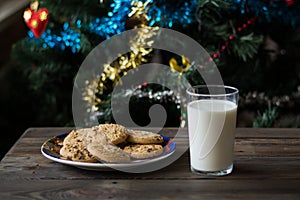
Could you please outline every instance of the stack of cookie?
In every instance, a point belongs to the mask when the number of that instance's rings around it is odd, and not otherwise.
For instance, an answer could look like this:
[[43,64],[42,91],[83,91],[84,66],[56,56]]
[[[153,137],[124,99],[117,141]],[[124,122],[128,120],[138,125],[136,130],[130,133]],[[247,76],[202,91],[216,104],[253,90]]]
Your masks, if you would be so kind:
[[162,137],[158,134],[144,131],[129,130],[123,126],[115,124],[103,124],[89,128],[72,130],[63,141],[63,145],[60,150],[60,154],[63,158],[75,161],[86,162],[130,162],[131,160],[152,158],[161,155],[163,152],[163,148],[162,144],[164,141]]

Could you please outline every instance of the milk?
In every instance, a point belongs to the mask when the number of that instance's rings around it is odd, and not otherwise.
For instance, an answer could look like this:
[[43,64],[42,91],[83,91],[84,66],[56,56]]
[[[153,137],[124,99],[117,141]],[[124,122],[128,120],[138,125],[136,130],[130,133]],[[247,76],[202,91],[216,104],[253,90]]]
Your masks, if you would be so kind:
[[234,137],[236,124],[237,106],[235,103],[224,100],[196,100],[188,104],[188,124],[190,148],[191,164],[192,168],[199,171],[217,171],[225,169],[232,165],[233,159]]

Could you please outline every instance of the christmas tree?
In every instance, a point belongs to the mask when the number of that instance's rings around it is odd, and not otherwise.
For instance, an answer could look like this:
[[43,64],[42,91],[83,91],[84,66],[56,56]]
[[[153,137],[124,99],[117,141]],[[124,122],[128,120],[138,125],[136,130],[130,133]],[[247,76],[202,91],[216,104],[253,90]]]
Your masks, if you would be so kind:
[[[206,49],[211,56],[207,63],[214,61],[220,70],[225,84],[234,86],[240,89],[241,98],[240,105],[241,111],[251,109],[255,112],[260,109],[268,108],[269,103],[280,108],[286,106],[288,97],[290,102],[295,102],[293,106],[295,113],[299,107],[299,92],[297,88],[299,81],[296,65],[298,61],[296,51],[299,46],[300,5],[298,0],[259,1],[253,0],[244,1],[236,0],[191,0],[187,1],[169,0],[114,0],[106,1],[68,0],[60,1],[40,0],[24,11],[24,19],[30,29],[27,37],[15,45],[13,51],[14,69],[15,85],[19,90],[22,85],[22,90],[11,94],[15,105],[26,105],[31,115],[29,119],[34,125],[72,125],[72,90],[75,76],[81,64],[92,49],[105,40],[124,31],[141,27],[163,27],[175,30],[185,34],[197,41]],[[149,62],[159,55],[161,63],[170,66],[171,71],[177,72],[188,80],[192,85],[204,83],[193,67],[193,61],[183,55],[175,55],[169,52],[158,51],[154,49],[147,49],[147,53],[141,54],[138,42],[134,44],[138,48],[137,53],[131,53],[123,55],[112,63],[104,66],[104,73],[97,75],[98,79],[88,82],[86,89],[82,94],[82,98],[87,104],[87,112],[96,112],[99,123],[113,122],[110,106],[110,94],[115,84],[129,69],[136,68],[141,64]],[[145,125],[149,122],[143,113],[147,113],[150,106],[161,102],[169,114],[166,126],[178,126],[185,117],[178,106],[178,96],[173,92],[163,87],[146,82],[131,91],[132,116],[138,124]],[[91,100],[89,89],[97,87],[96,99]],[[40,12],[38,24],[33,23],[34,14]],[[178,83],[178,78],[174,75],[174,84]],[[130,61],[131,65],[124,65],[125,61]],[[203,70],[210,70],[207,66],[203,65]],[[23,98],[15,98],[21,94]]]

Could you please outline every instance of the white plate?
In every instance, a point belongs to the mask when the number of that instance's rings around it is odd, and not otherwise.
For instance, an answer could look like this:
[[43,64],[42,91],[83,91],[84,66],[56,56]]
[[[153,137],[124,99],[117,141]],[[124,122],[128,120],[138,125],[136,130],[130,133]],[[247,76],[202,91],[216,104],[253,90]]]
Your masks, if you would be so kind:
[[69,133],[65,133],[54,137],[44,142],[41,148],[41,153],[47,158],[53,161],[83,169],[89,170],[104,171],[113,170],[113,169],[122,171],[131,172],[139,172],[137,173],[143,172],[152,171],[157,168],[157,163],[161,161],[161,162],[168,157],[174,153],[176,146],[174,142],[169,138],[161,135],[164,140],[163,147],[164,145],[164,150],[163,154],[157,157],[149,159],[138,160],[134,160],[130,162],[116,163],[96,163],[80,162],[69,160],[64,159],[59,155],[58,150],[61,146],[59,145],[68,134]]

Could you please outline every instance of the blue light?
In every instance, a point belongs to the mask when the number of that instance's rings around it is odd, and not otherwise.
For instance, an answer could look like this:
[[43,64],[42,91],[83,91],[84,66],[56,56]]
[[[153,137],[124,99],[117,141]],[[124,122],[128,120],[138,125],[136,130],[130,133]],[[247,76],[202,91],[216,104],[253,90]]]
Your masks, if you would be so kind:
[[33,36],[34,38],[34,35],[32,31],[28,31],[28,36],[32,38]]
[[81,20],[79,20],[81,19],[77,20],[76,25],[77,23],[77,28],[81,28]]
[[[107,39],[114,35],[125,31],[126,20],[131,9],[131,0],[111,0],[110,9],[106,16],[88,21],[87,19],[77,19],[75,23],[65,22],[62,26],[60,32],[56,30],[55,34],[51,32],[51,29],[46,29],[45,31],[39,39],[35,38],[32,32],[28,30],[28,40],[34,42],[44,48],[58,48],[64,51],[67,47],[74,53],[81,51],[81,33],[82,29],[86,32],[96,34],[105,39]],[[157,25],[161,27],[167,27],[172,28],[176,23],[184,28],[191,24],[196,22],[195,16],[198,5],[198,0],[157,0],[155,1],[151,0],[147,7],[148,13],[149,26]],[[242,15],[249,14],[253,16],[262,16],[261,18],[269,22],[275,19],[290,25],[295,26],[300,23],[299,6],[282,6],[285,2],[278,1],[236,0],[225,0],[231,4],[231,10],[240,12]],[[144,3],[148,0],[139,0]]]
[[69,24],[68,23],[64,23],[63,28],[65,30],[67,30],[69,28]]
[[[248,0],[246,1],[236,0],[232,2],[231,0],[225,0],[231,3],[231,9],[234,10],[239,10],[241,14],[250,14],[254,16],[260,16],[260,19],[263,20],[268,23],[274,21],[279,22],[285,25],[289,25],[293,27],[293,28],[297,28],[295,27],[300,24],[300,17],[299,13],[300,9],[300,5],[299,4],[295,4],[292,6],[287,6],[285,1],[268,1]],[[248,8],[246,11],[246,7]]]
[[[186,25],[194,22],[194,16],[191,14],[195,12],[197,5],[197,0],[185,1],[178,5],[177,7],[173,4],[166,0],[162,0],[156,1],[150,0],[150,4],[151,4],[148,8],[148,14],[150,22],[150,27],[157,24],[163,27],[172,27],[174,23]],[[126,20],[131,9],[131,0],[113,0],[110,6],[113,9],[107,13],[107,17],[96,18],[92,21],[88,23],[83,22],[81,19],[77,19],[75,26],[80,29],[84,28],[90,32],[94,33],[107,39],[113,35],[118,34],[125,31],[125,26]],[[80,33],[72,30],[72,26],[67,21],[63,25],[61,33],[57,35],[56,34],[52,34],[50,29],[45,30],[45,36],[39,40],[43,40],[43,46],[53,48],[57,47],[64,51],[66,47],[70,47],[73,53],[80,51],[81,47],[80,42],[81,44]],[[34,34],[28,34],[30,38],[34,38]],[[142,0],[143,3],[148,0]]]
[[268,10],[266,6],[264,6],[261,8],[265,11],[267,11]]

